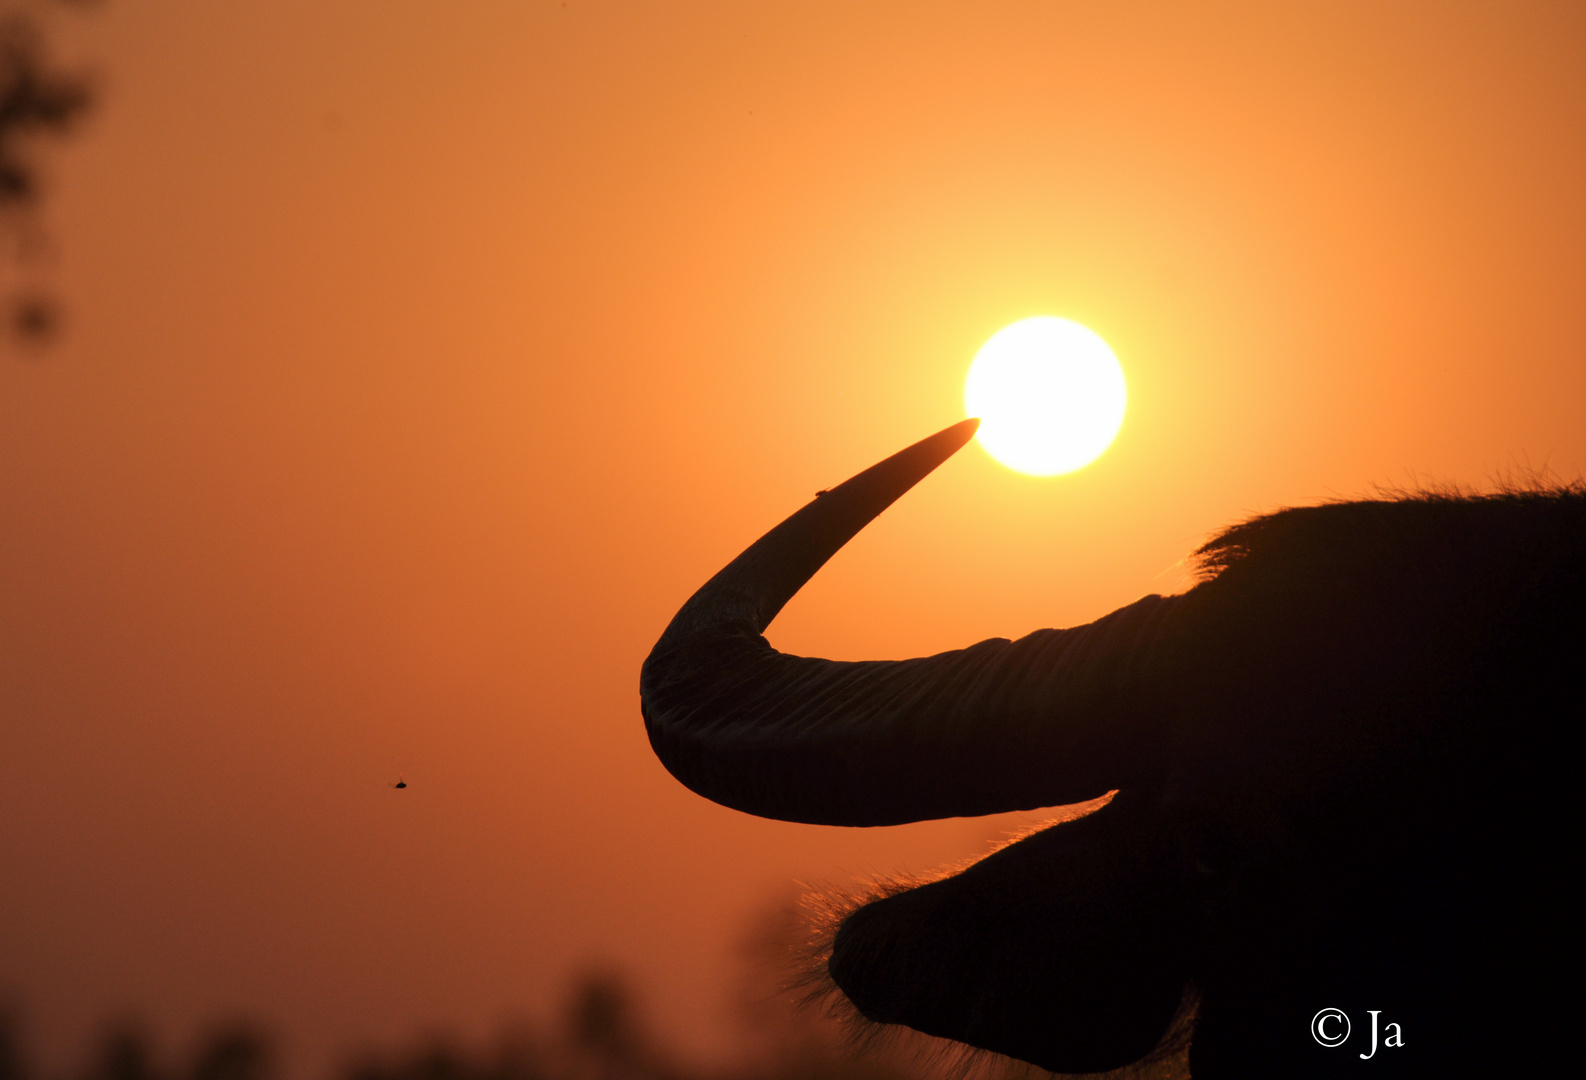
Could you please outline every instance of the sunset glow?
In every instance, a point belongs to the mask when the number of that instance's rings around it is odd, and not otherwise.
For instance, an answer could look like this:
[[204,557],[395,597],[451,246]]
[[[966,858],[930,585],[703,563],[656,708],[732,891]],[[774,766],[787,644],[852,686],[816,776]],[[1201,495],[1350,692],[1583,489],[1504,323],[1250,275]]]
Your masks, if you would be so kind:
[[996,333],[978,352],[971,365],[965,388],[966,413],[983,419],[978,438],[989,454],[1012,469],[1035,475],[1053,475],[1071,472],[1091,462],[1109,447],[1121,425],[1126,405],[1126,388],[1122,369],[1108,345],[1097,334],[1071,320],[1046,316],[1023,319]]
[[[40,32],[24,86],[56,96],[50,71],[86,80],[98,104],[61,138],[12,127],[40,183],[0,261],[0,559],[0,1030],[36,1062],[10,1080],[102,1078],[105,1025],[129,1016],[158,1040],[148,1077],[187,1080],[210,1021],[255,1020],[282,1041],[274,1080],[347,1080],[341,1064],[485,1038],[507,1018],[557,1054],[586,974],[621,974],[636,1025],[682,1057],[746,1080],[790,1045],[733,996],[781,978],[764,943],[808,882],[866,891],[877,873],[932,875],[1053,817],[1050,808],[865,829],[772,822],[721,808],[673,780],[652,752],[637,696],[640,665],[684,602],[730,559],[815,496],[972,411],[979,435],[835,554],[766,629],[776,650],[849,662],[919,656],[1096,620],[1143,596],[1189,589],[1197,546],[1252,513],[1426,482],[1479,490],[1536,462],[1565,480],[1586,474],[1586,4],[888,4],[207,2],[16,3]],[[1104,367],[1099,388],[980,396],[981,365],[1041,327],[1089,344]],[[1356,999],[1359,1033],[1429,1001]],[[19,340],[9,328],[53,310],[57,330]]]

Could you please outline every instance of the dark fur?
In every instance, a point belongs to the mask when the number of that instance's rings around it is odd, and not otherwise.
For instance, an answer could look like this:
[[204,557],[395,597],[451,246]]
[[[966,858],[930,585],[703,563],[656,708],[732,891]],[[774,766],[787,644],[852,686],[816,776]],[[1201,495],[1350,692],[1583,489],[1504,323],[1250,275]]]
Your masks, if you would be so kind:
[[[890,875],[857,890],[829,887],[803,896],[806,932],[794,951],[790,989],[801,997],[804,1007],[817,1009],[839,1022],[854,1049],[877,1050],[914,1061],[924,1073],[959,1080],[1054,1080],[1049,1070],[962,1042],[930,1036],[901,1025],[878,1023],[860,1012],[829,975],[829,963],[838,931],[846,920],[862,907],[959,875],[996,854],[1039,833],[1086,816],[1109,804],[1112,794],[1092,802],[1063,808],[1052,818],[1019,831],[995,845],[986,854],[928,875]],[[1188,1076],[1186,1058],[1198,1000],[1192,988],[1185,992],[1170,1025],[1150,1054],[1112,1074],[1122,1080],[1181,1080]]]
[[[950,877],[899,887],[847,912],[831,935],[830,974],[863,1015],[1009,1053],[1057,1071],[1093,1071],[1161,1058],[1186,1027],[1184,1001],[1199,997],[1190,1061],[1196,1078],[1512,1074],[1550,1068],[1574,1053],[1580,945],[1577,861],[1586,628],[1586,492],[1580,486],[1476,496],[1437,493],[1282,510],[1224,530],[1195,553],[1200,583],[1181,599],[1185,632],[1156,684],[1142,687],[1162,725],[1155,759],[1140,764],[1141,780],[1096,814],[1037,833]],[[1400,1024],[1407,1045],[1361,1062],[1365,1039],[1328,1051],[1311,1040],[1309,1018],[1326,1005]]]

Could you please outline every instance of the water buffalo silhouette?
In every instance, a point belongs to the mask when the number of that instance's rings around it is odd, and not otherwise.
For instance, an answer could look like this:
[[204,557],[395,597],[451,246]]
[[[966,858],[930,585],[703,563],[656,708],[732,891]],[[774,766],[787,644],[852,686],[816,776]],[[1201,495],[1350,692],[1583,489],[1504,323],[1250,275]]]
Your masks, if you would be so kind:
[[1573,1059],[1580,980],[1579,812],[1586,629],[1586,493],[1578,486],[1473,496],[1433,493],[1287,509],[1225,529],[1194,553],[1199,582],[1179,596],[1149,596],[1091,623],[899,662],[841,662],[779,654],[760,636],[783,605],[850,537],[973,436],[969,420],[922,441],[814,499],[714,576],[678,612],[643,665],[640,701],[652,747],[676,778],[707,798],[753,814],[797,822],[868,826],[1077,803],[1118,792],[1101,810],[1035,833],[940,881],[883,891],[844,918],[831,941],[828,975],[862,1015],[1011,1056],[1057,1072],[1103,1071],[1158,1057],[1187,1036],[1193,1076],[1512,1075]]

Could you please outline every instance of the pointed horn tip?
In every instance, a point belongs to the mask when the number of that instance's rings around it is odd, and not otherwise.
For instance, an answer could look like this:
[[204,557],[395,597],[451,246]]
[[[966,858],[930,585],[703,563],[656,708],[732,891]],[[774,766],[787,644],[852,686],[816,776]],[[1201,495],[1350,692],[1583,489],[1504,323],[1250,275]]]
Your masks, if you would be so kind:
[[656,648],[671,639],[694,632],[703,621],[719,620],[721,606],[754,625],[756,632],[761,634],[784,605],[825,562],[880,513],[964,446],[974,436],[981,421],[969,417],[937,432],[832,487],[817,492],[815,499],[761,537],[698,590],[672,620]]
[[929,446],[947,448],[947,456],[950,456],[965,445],[975,436],[981,423],[980,418],[971,417],[953,424],[925,438],[915,445],[920,447]]
[[879,481],[882,490],[891,490],[891,495],[854,526],[855,531],[887,505],[954,455],[974,437],[980,424],[979,418],[969,418],[937,431],[854,476],[830,491],[865,489],[874,490]]
[[974,438],[982,421],[977,417],[971,417],[954,424],[921,441],[925,444],[932,444],[946,450],[943,460],[951,456]]

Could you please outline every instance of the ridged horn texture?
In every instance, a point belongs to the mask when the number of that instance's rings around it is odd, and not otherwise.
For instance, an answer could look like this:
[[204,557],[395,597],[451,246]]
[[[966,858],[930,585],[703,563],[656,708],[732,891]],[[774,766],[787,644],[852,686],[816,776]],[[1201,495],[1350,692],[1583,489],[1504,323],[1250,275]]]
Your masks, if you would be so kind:
[[777,526],[706,583],[678,612],[648,657],[640,675],[641,707],[653,749],[676,778],[701,795],[744,812],[782,820],[835,825],[879,825],[1047,806],[1093,798],[1139,777],[1156,759],[1149,727],[1161,643],[1178,599],[1152,596],[1083,627],[1036,632],[1016,641],[994,639],[935,656],[898,661],[842,662],[780,654],[760,635],[787,601],[849,538],[972,438],[979,421],[967,420],[913,445],[823,494]]

